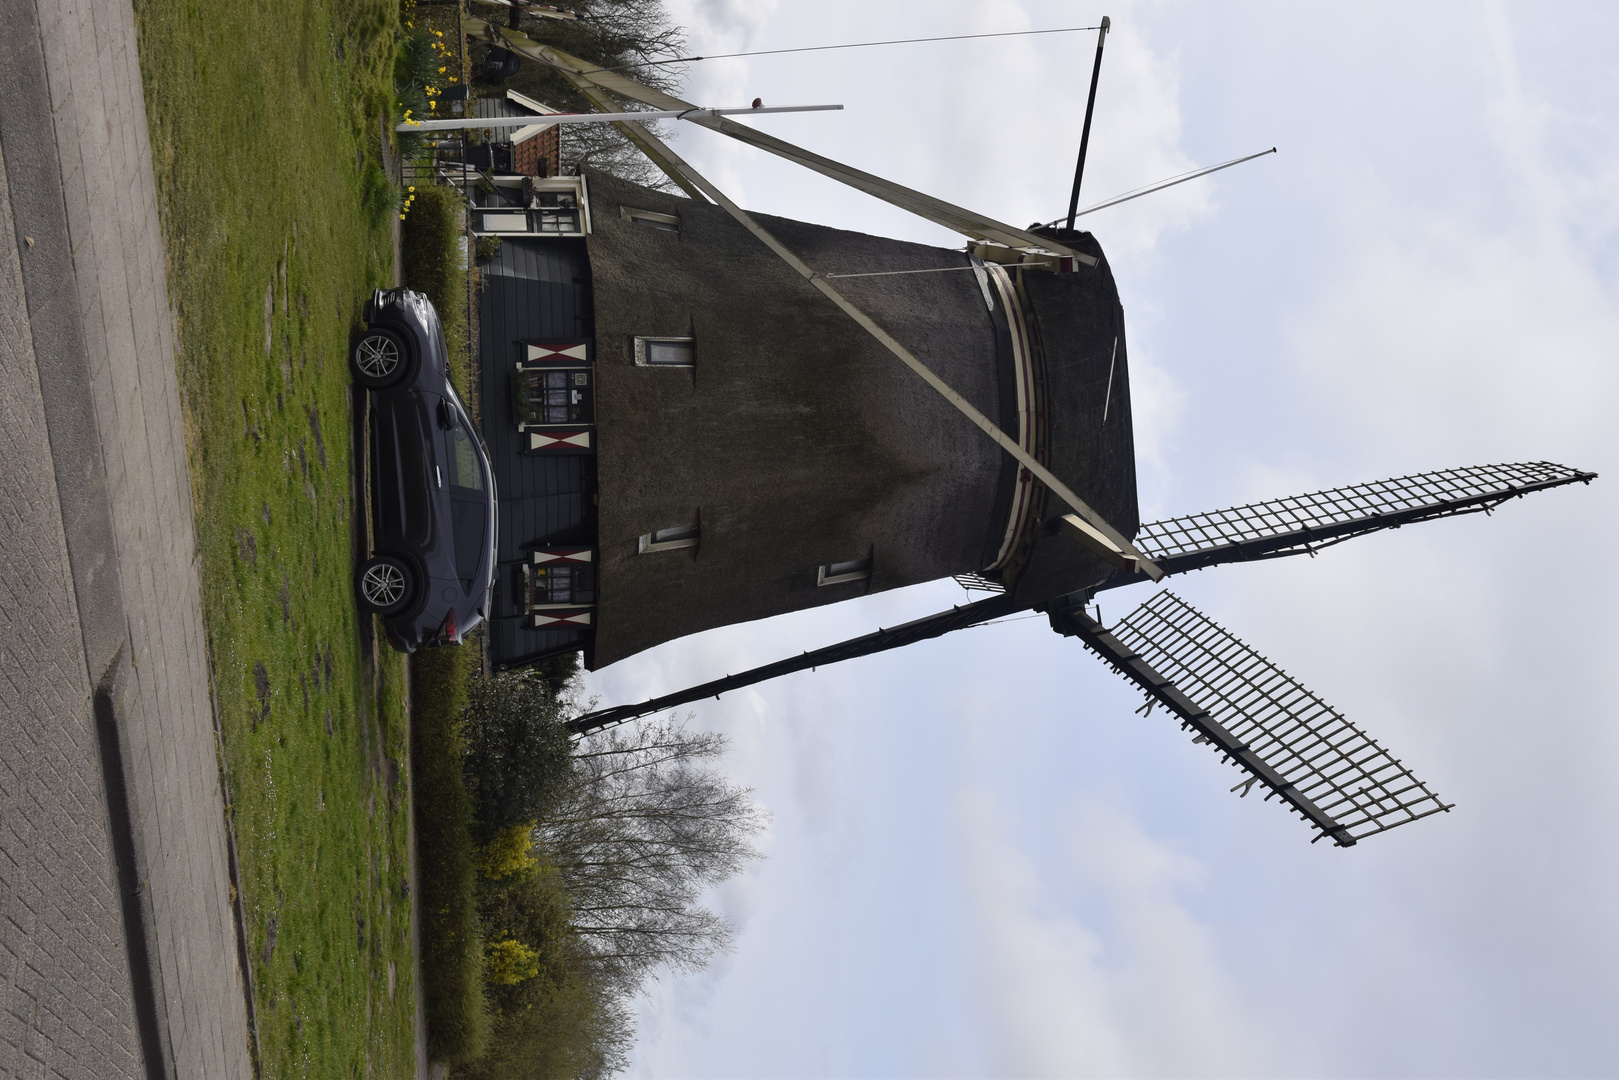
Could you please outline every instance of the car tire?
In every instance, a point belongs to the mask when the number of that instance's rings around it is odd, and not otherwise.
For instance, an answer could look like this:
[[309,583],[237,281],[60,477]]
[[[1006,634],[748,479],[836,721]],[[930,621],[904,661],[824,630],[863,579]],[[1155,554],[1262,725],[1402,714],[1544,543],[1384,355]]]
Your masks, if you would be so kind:
[[367,329],[356,344],[351,354],[351,366],[355,381],[370,390],[383,390],[402,382],[409,374],[411,365],[409,352],[403,339],[392,331],[380,328]]
[[404,612],[413,602],[417,589],[417,574],[411,566],[400,559],[385,555],[372,557],[362,564],[356,576],[356,585],[359,601],[364,610],[384,617]]

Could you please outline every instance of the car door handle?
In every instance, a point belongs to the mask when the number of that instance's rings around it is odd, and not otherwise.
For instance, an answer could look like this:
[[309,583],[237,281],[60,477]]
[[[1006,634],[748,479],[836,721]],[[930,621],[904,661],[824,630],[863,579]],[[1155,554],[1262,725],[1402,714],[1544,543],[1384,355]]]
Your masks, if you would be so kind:
[[439,466],[435,464],[434,469],[438,487],[442,489],[443,485],[441,470]]

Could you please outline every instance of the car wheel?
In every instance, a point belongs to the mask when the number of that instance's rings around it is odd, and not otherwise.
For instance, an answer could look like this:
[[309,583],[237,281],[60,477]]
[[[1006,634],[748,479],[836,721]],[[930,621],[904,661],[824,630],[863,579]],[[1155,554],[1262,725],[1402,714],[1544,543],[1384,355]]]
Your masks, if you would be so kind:
[[409,357],[403,340],[395,333],[382,329],[370,329],[360,339],[353,351],[351,359],[355,381],[369,389],[380,390],[395,385],[406,377],[409,367]]
[[357,576],[357,589],[362,608],[382,616],[394,615],[405,610],[413,600],[416,589],[416,575],[404,561],[388,556],[376,556],[366,561],[361,567]]

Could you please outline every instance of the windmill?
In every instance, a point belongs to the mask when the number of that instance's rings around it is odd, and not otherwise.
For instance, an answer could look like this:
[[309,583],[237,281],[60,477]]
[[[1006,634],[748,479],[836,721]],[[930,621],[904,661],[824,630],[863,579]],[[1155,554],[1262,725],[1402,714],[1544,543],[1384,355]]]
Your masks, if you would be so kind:
[[[1115,470],[1130,492],[1085,489],[1072,468],[1076,447],[1108,448],[1100,433],[1069,426],[1066,470],[1053,461],[1058,405],[1046,430],[1027,418],[1041,412],[1039,380],[1031,375],[1026,402],[1021,382],[1014,422],[993,419],[853,298],[862,294],[841,279],[965,270],[975,274],[991,314],[1017,319],[1057,310],[1087,272],[1107,273],[1098,244],[1073,227],[1108,20],[1103,20],[1068,218],[1022,230],[743,126],[721,110],[701,108],[539,43],[512,29],[471,21],[468,31],[562,74],[685,192],[701,212],[686,215],[700,226],[680,242],[697,251],[714,218],[726,217],[796,276],[795,289],[812,289],[939,396],[994,443],[1015,478],[1003,544],[960,581],[990,596],[931,616],[636,704],[596,710],[569,723],[581,735],[800,670],[898,648],[1027,610],[1045,614],[1056,632],[1074,639],[1143,691],[1148,714],[1160,706],[1241,775],[1231,790],[1244,796],[1259,788],[1339,847],[1450,808],[1389,751],[1279,668],[1168,590],[1159,591],[1110,628],[1088,612],[1097,593],[1229,563],[1309,555],[1357,536],[1446,517],[1487,512],[1523,495],[1596,478],[1594,474],[1547,462],[1477,466],[1411,475],[1134,526],[1133,460]],[[652,116],[678,117],[772,153],[966,235],[968,259],[953,267],[823,273],[802,253],[815,238],[786,221],[763,221],[738,206],[640,122],[617,98],[650,107]],[[654,250],[652,238],[624,247],[636,225],[683,228],[673,206],[615,204],[626,225],[611,223],[603,201],[595,209],[602,252],[624,251],[619,268]],[[533,550],[533,563],[589,562],[592,575],[635,574],[575,547]],[[624,297],[654,297],[643,284],[605,271],[598,309],[625,311]],[[1110,323],[1112,359],[1100,352],[1107,385],[1098,411],[1104,424],[1114,404],[1114,364],[1123,375],[1122,321]],[[583,345],[524,345],[529,363],[579,364],[587,354]],[[701,521],[687,529],[645,534],[641,552],[694,546]],[[822,586],[858,576],[852,562],[822,565]],[[572,617],[592,626],[597,613],[560,604],[547,625]],[[592,182],[595,199],[619,198],[604,177]],[[543,573],[523,567],[529,596]],[[652,338],[678,345],[690,354],[689,338]],[[598,396],[612,393],[612,382],[596,382]],[[554,436],[533,434],[531,450]]]

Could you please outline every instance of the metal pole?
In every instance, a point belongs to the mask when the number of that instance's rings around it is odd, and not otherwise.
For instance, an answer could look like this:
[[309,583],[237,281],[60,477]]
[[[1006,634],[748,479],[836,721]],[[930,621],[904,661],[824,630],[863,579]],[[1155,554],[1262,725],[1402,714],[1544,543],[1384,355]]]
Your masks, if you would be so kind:
[[1101,21],[1079,152],[1068,212],[1066,228],[1073,231],[1086,157],[1105,39],[1110,27],[1110,18],[1105,15]]
[[696,108],[681,110],[647,110],[624,113],[557,113],[510,117],[492,117],[465,119],[433,119],[405,122],[396,126],[397,131],[428,131],[482,128],[514,128],[532,125],[612,123],[670,119],[706,118],[731,115],[842,111],[842,104],[780,107]]

